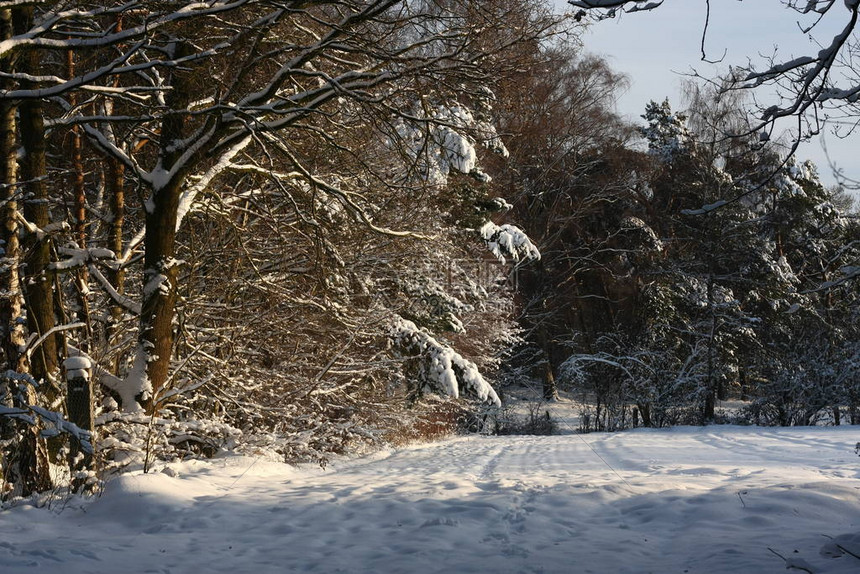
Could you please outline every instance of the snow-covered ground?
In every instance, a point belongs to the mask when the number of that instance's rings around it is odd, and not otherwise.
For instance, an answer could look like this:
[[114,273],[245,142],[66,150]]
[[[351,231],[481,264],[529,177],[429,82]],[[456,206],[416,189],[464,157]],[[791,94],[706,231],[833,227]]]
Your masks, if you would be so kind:
[[860,439],[860,427],[822,427],[781,429],[716,426],[601,434],[536,437],[464,437],[332,463],[328,468],[296,468],[262,459],[236,457],[172,464],[161,472],[125,475],[109,483],[101,497],[88,500],[52,501],[48,509],[22,503],[0,513],[0,571],[4,573],[235,573],[302,572],[393,573],[397,572],[720,573],[778,573],[793,565],[817,573],[860,573],[860,559],[845,554],[839,546],[860,556],[860,461],[853,448]]

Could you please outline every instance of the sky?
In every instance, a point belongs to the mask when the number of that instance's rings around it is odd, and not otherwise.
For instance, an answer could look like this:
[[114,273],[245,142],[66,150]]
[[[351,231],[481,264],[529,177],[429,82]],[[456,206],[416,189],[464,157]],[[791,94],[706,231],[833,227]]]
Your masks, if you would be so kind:
[[[702,32],[706,17],[706,0],[666,0],[658,10],[627,15],[593,24],[583,37],[584,46],[587,51],[606,57],[614,69],[627,75],[631,82],[631,88],[618,99],[618,110],[632,121],[641,122],[640,117],[648,100],[663,101],[667,96],[675,108],[681,104],[680,87],[686,78],[694,69],[704,77],[714,77],[732,65],[746,64],[748,58],[756,64],[763,64],[760,54],[770,55],[778,48],[778,60],[788,60],[795,56],[813,54],[819,49],[798,30],[798,13],[785,9],[779,0],[712,0],[709,27],[705,48],[709,59],[723,61],[715,65],[701,60]],[[856,151],[860,138],[860,132],[849,139],[839,139],[828,130],[823,139],[832,161],[850,178],[860,179],[860,155]],[[827,186],[836,183],[822,145],[822,137],[801,145],[797,155],[800,160],[811,159],[818,165],[822,180]],[[834,16],[819,25],[817,35],[821,42],[829,43],[834,33],[844,22],[844,11],[836,4]],[[553,0],[560,9],[568,8],[563,0]]]

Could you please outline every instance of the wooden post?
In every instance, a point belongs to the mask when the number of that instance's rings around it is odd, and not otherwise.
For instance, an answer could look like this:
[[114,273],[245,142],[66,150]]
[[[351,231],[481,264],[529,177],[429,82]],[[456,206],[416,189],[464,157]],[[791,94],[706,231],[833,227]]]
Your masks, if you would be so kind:
[[[68,420],[80,428],[92,432],[94,431],[94,416],[91,371],[92,366],[88,358],[77,356],[66,358],[63,364],[66,373],[67,391],[67,404]],[[92,454],[83,450],[78,440],[72,438],[69,453],[69,462],[72,473],[92,467]]]

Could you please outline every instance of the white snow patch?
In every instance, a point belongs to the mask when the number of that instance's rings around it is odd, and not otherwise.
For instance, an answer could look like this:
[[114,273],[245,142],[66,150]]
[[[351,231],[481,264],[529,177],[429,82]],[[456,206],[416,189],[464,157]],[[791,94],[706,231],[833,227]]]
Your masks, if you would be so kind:
[[63,365],[66,370],[87,370],[91,368],[92,364],[89,358],[81,356],[72,356],[67,358],[63,361]]

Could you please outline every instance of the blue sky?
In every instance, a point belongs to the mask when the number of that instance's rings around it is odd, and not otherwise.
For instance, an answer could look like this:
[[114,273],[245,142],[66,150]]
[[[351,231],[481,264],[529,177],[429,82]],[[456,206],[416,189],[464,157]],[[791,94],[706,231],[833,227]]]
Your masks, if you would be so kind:
[[[721,64],[714,65],[701,61],[702,30],[705,22],[705,0],[667,0],[656,11],[632,14],[594,24],[583,38],[586,50],[606,57],[615,70],[625,73],[632,82],[629,90],[619,98],[618,111],[637,122],[648,100],[662,101],[667,96],[675,106],[680,105],[680,87],[686,75],[694,69],[707,78],[716,76],[730,65],[745,64],[748,58],[761,66],[764,62],[760,54],[771,55],[777,48],[779,61],[817,52],[818,48],[798,29],[799,14],[785,8],[779,0],[711,0],[710,24],[705,47],[709,59],[724,59]],[[860,161],[856,150],[860,141],[860,132],[849,139],[840,139],[828,132],[823,136],[831,159],[850,177],[860,180]],[[823,181],[828,185],[835,181],[827,162],[820,138],[802,145],[798,152],[799,159],[812,159],[819,167]],[[817,36],[823,43],[829,43],[834,33],[845,22],[837,20],[846,14],[837,3],[833,17],[819,25]],[[561,9],[566,7],[564,0],[554,0]]]

